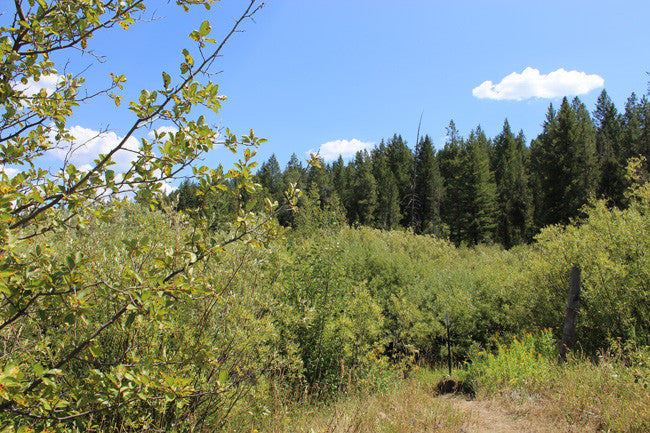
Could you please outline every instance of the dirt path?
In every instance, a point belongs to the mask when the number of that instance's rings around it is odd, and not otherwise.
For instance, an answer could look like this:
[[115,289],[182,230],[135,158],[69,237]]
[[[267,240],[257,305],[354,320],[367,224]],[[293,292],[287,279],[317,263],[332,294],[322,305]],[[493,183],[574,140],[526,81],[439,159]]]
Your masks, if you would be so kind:
[[459,433],[538,433],[564,432],[571,431],[564,426],[551,425],[547,423],[540,425],[540,423],[534,423],[516,414],[509,413],[496,402],[487,400],[474,400],[470,401],[460,397],[448,396],[444,396],[440,398],[448,399],[451,404],[462,412],[469,412],[471,421],[469,424],[461,429]]

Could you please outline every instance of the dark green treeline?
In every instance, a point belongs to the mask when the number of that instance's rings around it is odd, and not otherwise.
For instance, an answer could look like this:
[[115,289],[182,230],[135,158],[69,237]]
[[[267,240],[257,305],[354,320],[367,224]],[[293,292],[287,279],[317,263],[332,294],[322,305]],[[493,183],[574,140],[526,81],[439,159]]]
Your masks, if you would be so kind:
[[[528,144],[523,132],[515,133],[506,119],[497,137],[488,138],[479,126],[463,138],[452,121],[448,125],[446,143],[437,151],[429,136],[423,136],[412,150],[399,134],[386,139],[369,151],[361,151],[347,164],[342,158],[321,167],[305,167],[294,154],[283,171],[274,155],[262,164],[256,175],[265,192],[278,201],[282,201],[283,191],[294,181],[305,192],[303,204],[342,214],[350,225],[365,225],[387,230],[406,228],[418,233],[447,237],[456,244],[498,243],[508,247],[527,242],[545,225],[567,222],[578,216],[583,205],[592,197],[609,199],[611,204],[620,207],[626,206],[626,165],[629,158],[641,155],[650,159],[650,102],[644,97],[639,99],[633,93],[621,114],[603,90],[592,114],[579,99],[564,99],[558,109],[550,104],[541,134]],[[295,214],[288,211],[279,218],[283,225],[298,225]]]

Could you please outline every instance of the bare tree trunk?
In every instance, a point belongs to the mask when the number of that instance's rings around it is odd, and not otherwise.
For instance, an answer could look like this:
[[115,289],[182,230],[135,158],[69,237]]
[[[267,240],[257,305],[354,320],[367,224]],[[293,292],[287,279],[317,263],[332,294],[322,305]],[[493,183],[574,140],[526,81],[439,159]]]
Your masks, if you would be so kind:
[[581,284],[581,270],[576,266],[572,266],[569,285],[568,302],[564,324],[562,339],[560,350],[560,363],[565,363],[567,353],[571,351],[575,342],[577,318],[579,307]]

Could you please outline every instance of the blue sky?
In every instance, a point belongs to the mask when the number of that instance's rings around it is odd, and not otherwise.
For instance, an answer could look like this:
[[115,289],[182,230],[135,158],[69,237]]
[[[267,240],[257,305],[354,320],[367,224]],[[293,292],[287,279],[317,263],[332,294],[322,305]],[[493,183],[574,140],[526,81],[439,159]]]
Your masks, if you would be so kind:
[[[438,148],[444,145],[445,128],[452,118],[464,137],[479,123],[490,138],[498,133],[506,116],[514,130],[523,129],[529,141],[540,132],[549,103],[560,104],[562,93],[577,93],[591,111],[603,86],[621,111],[631,91],[643,95],[647,90],[650,1],[498,1],[270,0],[230,43],[214,68],[224,71],[214,78],[228,99],[219,115],[208,120],[241,134],[251,129],[269,141],[259,150],[260,163],[274,152],[283,166],[294,152],[300,157],[325,145],[331,151],[350,149],[353,144],[370,146],[398,132],[414,147],[419,117],[422,113],[422,134],[429,134]],[[107,58],[101,65],[88,56],[73,59],[71,69],[93,64],[86,74],[90,90],[108,83],[108,72],[123,73],[128,77],[125,99],[136,98],[142,88],[152,89],[160,85],[161,70],[177,74],[181,48],[191,46],[187,35],[205,19],[211,20],[214,36],[222,35],[247,2],[243,0],[222,0],[208,13],[201,7],[188,14],[165,2],[153,2],[156,20],[139,23],[128,31],[114,29],[93,38],[88,46]],[[107,98],[79,108],[70,124],[89,132],[109,127],[118,138],[134,118],[124,105],[118,109]],[[218,149],[206,158],[207,165],[232,162],[232,157]]]

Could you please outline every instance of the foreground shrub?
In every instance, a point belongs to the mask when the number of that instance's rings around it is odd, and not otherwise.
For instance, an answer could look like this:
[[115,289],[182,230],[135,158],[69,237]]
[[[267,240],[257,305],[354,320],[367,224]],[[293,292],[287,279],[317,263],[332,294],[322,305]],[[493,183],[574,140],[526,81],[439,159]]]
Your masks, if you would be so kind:
[[555,373],[555,344],[552,332],[549,329],[535,334],[529,333],[519,338],[515,337],[510,344],[500,344],[495,354],[483,352],[469,366],[469,376],[477,380],[482,388],[490,392],[494,392],[504,386],[509,387],[525,387],[529,389],[535,389],[540,386],[545,386],[549,384]]

